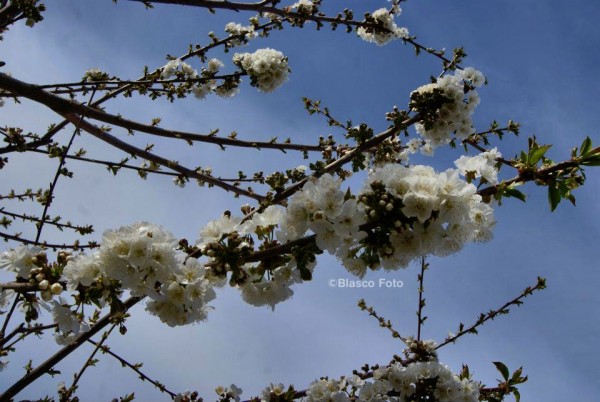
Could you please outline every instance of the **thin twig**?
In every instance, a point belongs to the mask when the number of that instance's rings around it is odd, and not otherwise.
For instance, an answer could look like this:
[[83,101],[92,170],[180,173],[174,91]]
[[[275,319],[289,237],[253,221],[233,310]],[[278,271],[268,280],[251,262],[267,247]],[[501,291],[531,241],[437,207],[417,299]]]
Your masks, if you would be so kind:
[[[59,164],[55,173],[55,176],[50,186],[42,214],[41,215],[41,219],[37,227],[37,231],[35,239],[35,244],[38,245],[46,219],[47,212],[49,208],[52,203],[54,195],[54,191],[58,181],[61,175],[62,169],[65,163],[65,157],[61,155],[60,159]],[[75,127],[63,155],[67,155],[69,151],[79,130],[79,125],[84,118],[86,114],[82,114],[77,123],[74,123]],[[94,90],[90,96],[88,102],[88,106],[91,104],[96,91]]]
[[424,278],[424,274],[427,269],[429,264],[426,263],[425,257],[421,257],[421,270],[418,276],[419,287],[418,289],[419,297],[419,301],[417,314],[418,318],[417,337],[418,343],[421,339],[421,332],[422,326],[427,318],[422,316],[423,310],[426,304],[425,299],[423,296],[424,292],[424,283],[423,285]]
[[526,297],[531,295],[534,291],[543,290],[546,286],[546,278],[538,277],[536,286],[528,287],[523,290],[519,296],[506,303],[496,310],[492,310],[485,314],[481,313],[476,322],[467,328],[464,328],[463,324],[460,324],[459,331],[457,334],[448,337],[440,344],[435,347],[438,349],[446,345],[455,341],[459,338],[468,333],[477,333],[477,328],[489,320],[493,319],[499,315],[508,313],[509,311],[508,307],[515,305],[518,306],[523,303],[521,300]]
[[108,346],[102,345],[98,343],[91,339],[88,339],[87,342],[100,347],[101,351],[115,358],[124,366],[128,367],[133,370],[138,374],[141,379],[149,382],[162,392],[169,394],[173,398],[177,395],[168,389],[161,383],[151,378],[140,370],[141,364],[132,364],[112,351]]
[[32,240],[20,237],[21,236],[11,235],[0,231],[0,236],[6,240],[12,240],[23,244],[34,245],[38,245],[43,248],[56,250],[59,249],[68,249],[77,250],[91,248],[95,248],[99,245],[95,242],[90,242],[86,244],[80,244],[76,242],[72,244],[55,244],[44,242],[39,242]]
[[113,331],[117,324],[113,324],[108,330],[104,332],[101,338],[100,342],[97,343],[96,346],[80,370],[75,376],[73,382],[66,392],[65,395],[61,395],[61,399],[68,401],[70,397],[73,393],[77,387],[77,384],[85,372],[87,368],[93,365],[93,361],[94,357],[101,348],[103,343],[107,340],[109,335]]
[[[112,322],[112,315],[108,314],[99,320],[91,327],[90,331],[80,334],[71,344],[64,347],[37,367],[26,374],[11,386],[2,394],[0,394],[0,401],[8,401],[40,377],[70,354],[105,327]],[[123,313],[139,302],[143,298],[131,297],[123,303]]]

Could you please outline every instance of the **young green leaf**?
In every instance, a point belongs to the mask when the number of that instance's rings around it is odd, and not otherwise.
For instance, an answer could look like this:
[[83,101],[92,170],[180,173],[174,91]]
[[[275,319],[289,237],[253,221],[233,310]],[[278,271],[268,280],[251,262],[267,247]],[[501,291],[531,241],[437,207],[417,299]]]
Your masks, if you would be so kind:
[[530,166],[535,166],[538,162],[545,154],[551,147],[551,145],[544,145],[537,148],[530,150],[529,162]]
[[580,156],[584,156],[585,155],[590,151],[592,146],[592,142],[590,138],[588,137],[586,137],[582,144],[580,148]]
[[493,362],[497,369],[502,375],[505,381],[508,381],[509,377],[509,371],[508,367],[501,362]]
[[554,211],[560,202],[561,200],[561,195],[556,183],[554,182],[553,182],[548,185],[548,197],[551,209],[551,211]]

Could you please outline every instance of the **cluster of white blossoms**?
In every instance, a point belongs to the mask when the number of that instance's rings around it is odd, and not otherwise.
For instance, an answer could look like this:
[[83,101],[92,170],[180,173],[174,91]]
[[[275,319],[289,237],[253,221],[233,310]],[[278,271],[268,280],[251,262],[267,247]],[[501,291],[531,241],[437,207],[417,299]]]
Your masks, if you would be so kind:
[[299,1],[291,5],[289,8],[298,12],[302,14],[310,14],[313,9],[314,5],[314,3],[310,0],[299,0]]
[[[29,284],[38,287],[41,292],[40,295],[43,301],[50,301],[55,296],[59,295],[64,291],[63,287],[59,282],[45,276],[43,269],[39,267],[44,263],[46,256],[42,248],[38,246],[30,247],[23,245],[16,248],[8,250],[0,255],[0,269],[4,269],[16,273],[18,278],[24,279],[28,280]],[[2,291],[3,295],[8,292]],[[0,302],[0,307],[2,306],[2,302]]]
[[[475,88],[481,87],[485,82],[485,78],[481,72],[470,67],[463,70],[457,70],[454,75],[447,74],[436,80],[436,82],[421,86],[411,94],[411,100],[417,95],[430,95],[437,91],[443,97],[445,102],[436,112],[435,119],[430,124],[416,123],[415,127],[417,131],[425,140],[425,153],[430,153],[429,149],[434,149],[440,146],[448,144],[452,139],[452,133],[459,139],[464,139],[474,132],[471,115],[481,101]],[[420,109],[415,112],[422,112]]]
[[[348,271],[360,277],[364,276],[368,268],[394,270],[406,267],[412,260],[429,255],[444,256],[457,252],[470,242],[484,242],[490,240],[495,222],[493,209],[482,200],[475,185],[464,180],[456,168],[439,173],[429,166],[416,165],[408,167],[391,163],[376,167],[370,173],[362,190],[355,199],[341,190],[341,181],[328,174],[308,180],[304,187],[289,198],[287,207],[271,206],[261,213],[255,213],[249,221],[227,215],[209,223],[202,229],[196,245],[208,258],[209,274],[223,278],[231,271],[235,280],[230,281],[241,290],[243,299],[253,305],[274,305],[292,296],[291,285],[302,282],[302,273],[295,255],[289,255],[266,269],[262,263],[245,263],[243,255],[249,256],[255,251],[253,235],[269,244],[284,244],[314,234],[316,248],[336,256]],[[313,260],[301,266],[312,272],[315,264]],[[496,150],[488,153],[495,156]]]
[[184,253],[176,250],[177,241],[171,233],[156,225],[141,222],[104,233],[100,248],[94,254],[88,255],[81,254],[70,261],[63,270],[63,275],[68,282],[69,289],[76,290],[78,286],[108,288],[113,280],[119,281],[121,289],[130,291],[132,296],[148,297],[147,310],[171,326],[182,325],[204,320],[210,307],[206,304],[216,296],[212,287],[216,284],[205,278],[203,266],[196,259],[187,259]]
[[[386,164],[371,171],[364,187],[358,198],[364,206],[370,222],[379,227],[374,233],[375,244],[369,236],[363,242],[347,249],[346,255],[341,255],[341,261],[348,270],[360,276],[364,274],[364,264],[374,268],[371,264],[378,263],[385,269],[396,269],[406,266],[416,258],[432,254],[439,256],[449,255],[458,251],[468,242],[482,242],[490,240],[492,236],[491,229],[495,223],[493,210],[488,204],[484,203],[475,186],[460,178],[458,170],[452,168],[440,173],[428,166],[416,165],[408,167],[398,164]],[[376,251],[381,259],[372,261],[368,259],[370,253],[359,254],[362,247]]]
[[[229,262],[221,261],[219,257],[218,244],[223,243],[226,236],[234,233],[237,239],[242,239],[236,243],[235,248],[242,250],[250,246],[246,239],[251,236],[256,235],[265,238],[272,238],[274,229],[282,224],[286,210],[280,206],[270,206],[261,213],[253,215],[252,219],[242,222],[242,218],[225,215],[218,219],[210,222],[200,231],[200,237],[196,244],[210,260],[205,264],[211,268],[207,272],[207,276],[217,277],[219,272],[222,276],[233,268]],[[294,294],[290,287],[294,283],[302,282],[295,259],[292,258],[284,264],[275,268],[270,272],[265,272],[257,268],[261,263],[245,263],[237,268],[235,285],[241,290],[242,299],[253,306],[269,306],[273,308],[277,304],[290,298]],[[311,271],[315,263],[309,265],[305,268]]]
[[436,361],[428,361],[426,362],[414,362],[407,365],[395,363],[387,367],[374,370],[372,380],[368,381],[363,379],[357,375],[339,380],[327,379],[316,380],[311,384],[306,392],[307,396],[307,402],[349,402],[353,400],[364,402],[380,402],[384,401],[397,402],[410,402],[417,395],[424,397],[434,397],[437,402],[478,402],[480,384],[469,379],[457,376],[446,366]]
[[[354,244],[366,234],[358,229],[366,220],[366,215],[355,199],[345,199],[344,194],[340,189],[341,181],[327,174],[319,178],[309,180],[302,189],[289,198],[287,209],[280,206],[270,206],[261,213],[253,214],[252,219],[242,222],[242,218],[223,215],[220,219],[209,222],[201,231],[196,245],[210,258],[206,265],[211,267],[212,276],[216,272],[224,273],[232,270],[231,257],[223,258],[221,250],[231,246],[231,239],[226,237],[234,233],[235,239],[242,238],[234,246],[236,250],[243,251],[251,246],[245,238],[257,235],[271,240],[275,238],[282,244],[304,237],[310,229],[316,236],[316,246],[321,250],[326,250],[333,254],[343,246]],[[243,298],[247,303],[257,306],[267,305],[273,307],[278,303],[290,298],[294,294],[290,286],[303,281],[300,267],[294,256],[290,257],[267,272],[260,269],[260,263],[245,263],[235,268],[237,272],[233,274],[236,278],[235,284],[240,290]],[[313,271],[316,261],[302,261],[302,270]]]
[[345,199],[344,192],[340,190],[341,182],[327,173],[319,178],[309,180],[300,191],[293,195],[289,200],[285,216],[281,223],[280,229],[277,233],[278,239],[283,242],[300,238],[310,229],[316,236],[316,244],[319,249],[335,254],[337,249],[345,243],[356,242],[366,235],[360,232],[360,226],[366,222],[366,214],[354,198]]
[[496,166],[498,162],[497,159],[501,158],[501,153],[495,148],[473,157],[461,156],[459,159],[455,161],[455,166],[459,169],[461,174],[465,176],[469,176],[473,178],[484,178],[489,183],[493,185],[498,184],[498,170]]
[[[234,63],[250,76],[251,84],[263,92],[271,92],[283,84],[288,78],[289,70],[287,58],[281,52],[268,48],[258,50],[253,53],[236,53],[233,58]],[[162,69],[161,78],[168,79],[174,76],[181,79],[203,79],[189,89],[199,99],[204,99],[208,94],[213,93],[224,98],[232,97],[239,92],[239,78],[226,78],[220,85],[214,77],[224,65],[219,59],[213,58],[207,61],[206,66],[200,74],[190,65],[178,59],[170,60]]]
[[233,58],[234,63],[240,67],[250,75],[252,85],[256,86],[261,92],[272,92],[281,85],[288,79],[289,68],[287,58],[279,51],[269,48],[256,50],[254,53],[236,53]]
[[[215,298],[214,286],[223,286],[228,278],[231,285],[239,288],[243,299],[251,305],[272,307],[293,296],[292,285],[310,279],[315,265],[315,252],[326,251],[336,256],[348,271],[360,277],[364,276],[368,268],[393,270],[404,267],[417,258],[429,255],[444,256],[457,252],[470,242],[482,242],[490,240],[495,222],[492,208],[478,195],[476,186],[460,177],[461,173],[471,179],[480,177],[491,183],[497,183],[496,159],[500,156],[496,148],[475,157],[463,157],[455,162],[458,168],[438,173],[431,167],[419,165],[407,166],[395,163],[382,164],[371,170],[362,189],[356,197],[340,189],[342,181],[328,174],[309,179],[302,189],[289,198],[287,207],[273,205],[245,220],[227,214],[203,227],[196,245],[205,259],[201,262],[177,249],[178,241],[173,235],[159,226],[142,222],[105,232],[99,248],[93,253],[64,257],[65,264],[60,281],[72,292],[93,289],[100,304],[108,303],[119,292],[126,290],[133,296],[150,298],[146,308],[170,326],[194,323],[205,319],[209,308],[208,302]],[[0,256],[0,267],[14,272],[39,288],[45,302],[64,291],[58,278],[46,277],[42,268],[46,259],[41,248],[21,246]],[[279,255],[271,255],[264,259],[254,259],[254,253],[306,237],[314,233],[314,244],[306,249],[288,249]],[[60,330],[66,335],[78,333],[81,319],[66,319],[70,306],[61,302],[54,305],[55,318],[60,318]]]
[[409,37],[409,34],[407,28],[397,26],[394,20],[394,16],[400,14],[401,10],[399,7],[396,7],[393,14],[388,9],[384,8],[379,9],[373,12],[371,15],[379,27],[376,29],[367,29],[363,27],[358,27],[357,32],[358,36],[368,42],[373,42],[380,46],[382,46],[393,40],[398,38],[405,39]]
[[232,46],[242,46],[246,44],[247,40],[255,38],[257,35],[255,31],[254,25],[243,26],[238,23],[231,22],[225,25],[225,32],[229,33],[232,36],[240,36],[240,39],[231,39],[228,43]]
[[181,72],[185,78],[198,78],[198,74],[196,70],[192,66],[178,58],[169,61],[162,69],[161,78],[166,79],[173,77],[177,72]]
[[213,93],[221,97],[226,98],[232,97],[239,92],[239,82],[235,81],[227,81],[219,86],[216,80],[211,79],[224,65],[220,60],[213,58],[208,61],[202,75],[201,75],[190,65],[178,59],[170,60],[162,69],[161,78],[168,79],[174,76],[184,79],[196,79],[205,78],[203,82],[199,82],[191,87],[191,91],[197,99],[204,99],[208,94]]

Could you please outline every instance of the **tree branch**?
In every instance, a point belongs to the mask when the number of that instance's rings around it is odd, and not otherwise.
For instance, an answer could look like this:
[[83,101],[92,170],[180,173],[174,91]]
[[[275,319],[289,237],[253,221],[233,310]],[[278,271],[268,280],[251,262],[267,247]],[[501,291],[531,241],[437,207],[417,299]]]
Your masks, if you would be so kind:
[[[2,394],[0,394],[0,401],[10,401],[16,395],[37,379],[47,372],[66,357],[109,324],[112,322],[112,315],[108,314],[96,322],[89,331],[78,336],[71,344],[66,346],[40,365],[25,375],[11,386]],[[131,297],[123,303],[124,311],[125,312],[140,301],[142,298],[135,297]]]

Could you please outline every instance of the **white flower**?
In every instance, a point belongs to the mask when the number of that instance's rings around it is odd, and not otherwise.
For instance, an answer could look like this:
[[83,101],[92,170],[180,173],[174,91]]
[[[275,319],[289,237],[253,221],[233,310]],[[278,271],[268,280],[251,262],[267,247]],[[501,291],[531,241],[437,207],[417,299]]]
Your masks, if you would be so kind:
[[[394,39],[401,38],[408,38],[408,30],[405,28],[401,28],[396,25],[394,21],[394,15],[389,12],[386,8],[382,8],[375,11],[370,15],[379,23],[382,29],[378,29],[376,32],[372,30],[368,30],[363,27],[358,27],[357,32],[358,36],[368,42],[373,42],[380,46],[382,46]],[[395,14],[399,16],[401,10],[398,6],[395,10]]]
[[340,234],[336,232],[335,228],[331,223],[324,221],[318,221],[312,223],[310,227],[317,236],[316,239],[316,244],[319,249],[323,250],[327,250],[329,253],[334,254],[339,246],[341,245],[342,241]]
[[272,383],[262,391],[261,394],[262,395],[261,402],[270,402],[271,399],[271,395],[276,395],[274,396],[278,397],[282,395],[286,393],[286,387],[282,384],[280,383],[276,385]]
[[463,70],[458,70],[457,74],[465,81],[469,82],[475,87],[479,87],[483,86],[485,82],[485,78],[483,74],[472,67],[468,67]]
[[176,74],[176,72],[180,69],[183,74],[188,77],[192,78],[196,78],[198,74],[190,65],[184,62],[179,59],[172,59],[162,68],[161,78],[166,79],[171,77]]
[[233,58],[234,63],[242,68],[251,78],[252,85],[257,86],[261,92],[271,92],[284,83],[288,78],[289,69],[287,58],[279,51],[269,48],[264,49],[260,49],[252,53],[235,54]]
[[163,78],[169,78],[174,75],[182,60],[178,59],[173,59],[168,62],[163,68],[161,76]]
[[256,38],[256,35],[253,25],[245,26],[240,25],[242,24],[236,23],[231,22],[225,25],[225,31],[229,33],[231,37],[232,36],[236,36],[238,35],[243,36],[244,39],[231,39],[228,43],[233,46],[238,46],[245,45],[248,39]]
[[223,62],[218,59],[214,58],[213,58],[209,60],[207,64],[207,70],[210,72],[214,73],[218,72],[219,69],[224,66]]
[[436,198],[420,193],[422,194],[411,192],[406,194],[403,200],[404,207],[402,208],[402,212],[408,217],[415,217],[422,223],[429,219],[437,203]]
[[65,334],[71,332],[74,334],[78,334],[80,331],[80,323],[76,316],[74,315],[69,307],[63,305],[61,299],[61,304],[53,300],[53,308],[52,313],[54,322],[58,325],[59,331]]
[[234,96],[238,93],[239,93],[239,87],[237,83],[227,83],[229,84],[216,86],[213,90],[215,94],[223,98],[230,98]]
[[219,396],[224,397],[228,396],[229,397],[233,398],[236,402],[240,402],[240,396],[243,392],[241,388],[238,387],[231,383],[230,387],[226,387],[220,386],[215,389],[215,391]]
[[200,232],[200,238],[196,243],[198,247],[203,248],[210,243],[219,241],[223,235],[235,232],[239,229],[241,218],[223,214],[219,219],[209,222]]
[[294,294],[287,284],[279,283],[275,281],[263,281],[265,282],[254,283],[250,282],[242,287],[242,296],[243,300],[252,305],[257,306],[269,306],[274,309],[275,305],[288,299]]
[[18,247],[15,249],[11,249],[5,252],[0,255],[0,268],[6,269],[10,271],[16,272],[19,277],[27,279],[29,277],[30,271],[34,268],[33,259],[36,255],[42,252],[41,247],[35,246],[30,248],[23,245]]
[[285,210],[283,207],[276,205],[271,205],[265,209],[262,213],[256,214],[252,217],[252,221],[254,225],[264,227],[280,225],[284,218],[285,214]]
[[103,74],[101,70],[97,68],[91,68],[84,73],[83,79],[88,82],[92,82],[98,80],[102,78]]
[[454,162],[456,167],[457,167],[462,175],[465,176],[469,173],[473,174],[477,177],[483,177],[488,182],[493,185],[498,184],[498,170],[496,167],[497,162],[496,159],[502,157],[495,147],[492,150],[484,152],[479,155],[472,157],[464,156],[464,155]]
[[466,68],[467,73],[458,70],[454,75],[448,74],[440,78],[436,82],[423,85],[413,92],[414,95],[431,93],[435,91],[440,91],[447,101],[437,111],[437,118],[429,124],[432,125],[426,129],[424,124],[416,122],[415,127],[418,133],[425,139],[425,144],[420,148],[424,154],[431,155],[436,147],[447,144],[452,140],[452,134],[455,134],[457,138],[464,139],[474,132],[471,116],[480,100],[476,91],[469,88],[469,84],[477,87],[481,80],[482,74],[471,68]]
[[201,100],[205,98],[211,91],[212,90],[210,86],[205,84],[200,84],[200,85],[192,87],[191,90],[196,98]]
[[90,286],[102,273],[100,261],[97,255],[92,255],[79,254],[76,257],[69,261],[63,270],[63,277],[67,280],[68,288],[74,291],[78,286],[80,284],[84,286]]

